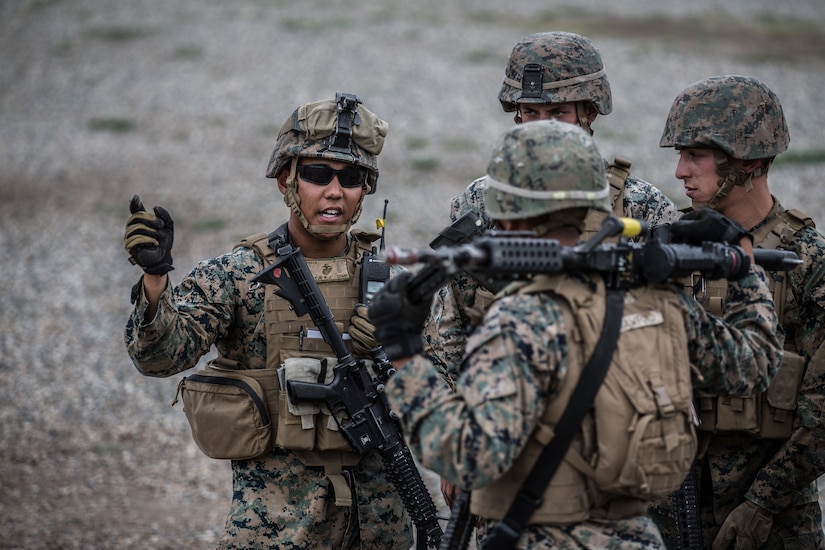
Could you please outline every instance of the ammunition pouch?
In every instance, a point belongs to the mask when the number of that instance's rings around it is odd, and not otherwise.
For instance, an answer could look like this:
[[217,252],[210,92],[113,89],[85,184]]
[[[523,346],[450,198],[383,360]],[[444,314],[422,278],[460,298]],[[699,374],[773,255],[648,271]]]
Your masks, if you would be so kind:
[[744,432],[754,437],[768,439],[788,439],[793,431],[793,422],[797,395],[804,373],[805,361],[803,357],[793,351],[785,350],[781,367],[766,392],[748,398],[704,396],[699,396],[699,412],[701,423],[697,430],[705,432]]
[[[325,405],[320,403],[292,403],[285,389],[279,389],[278,396],[279,415],[275,445],[282,448],[299,451],[353,451],[351,447],[339,430],[337,422]],[[338,363],[336,359],[288,358],[279,369],[283,383],[281,387],[286,389],[286,382],[290,380],[305,382],[326,384],[332,382],[334,366]]]

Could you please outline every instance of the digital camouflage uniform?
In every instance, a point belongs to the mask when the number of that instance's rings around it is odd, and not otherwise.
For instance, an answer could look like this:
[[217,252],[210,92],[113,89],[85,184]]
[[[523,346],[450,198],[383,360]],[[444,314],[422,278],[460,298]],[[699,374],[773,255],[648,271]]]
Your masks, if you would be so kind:
[[[220,548],[352,548],[352,541],[342,540],[354,536],[350,523],[357,520],[360,531],[361,548],[383,549],[388,548],[408,549],[412,544],[410,521],[385,473],[378,453],[367,454],[351,471],[357,510],[336,507],[330,485],[321,467],[305,467],[292,451],[277,448],[267,455],[250,460],[232,461],[232,501]],[[220,356],[238,360],[244,368],[256,369],[265,367],[266,341],[262,317],[264,288],[249,288],[248,280],[266,267],[259,256],[248,248],[239,248],[230,253],[198,264],[180,284],[164,291],[155,321],[148,324],[140,324],[147,306],[140,283],[134,288],[135,308],[127,323],[126,338],[128,352],[142,373],[153,376],[170,376],[191,368],[215,345]],[[330,547],[333,540],[343,541]]]
[[[757,438],[743,432],[726,431],[710,437],[699,469],[700,513],[705,547],[709,548],[728,514],[747,499],[774,514],[772,529],[763,548],[824,548],[816,479],[825,473],[825,298],[825,238],[811,225],[782,238],[780,248],[793,251],[803,263],[789,273],[771,274],[777,278],[787,276],[787,291],[783,317],[780,321],[785,335],[785,349],[799,353],[805,360],[805,370],[797,396],[792,436],[786,440]],[[741,159],[772,158],[786,149],[789,141],[787,128],[778,98],[763,83],[751,77],[725,76],[706,79],[687,88],[674,102],[661,142],[663,147],[696,145],[714,147],[718,164],[724,155]],[[675,546],[677,540],[670,501],[657,502],[651,513],[667,541]],[[720,195],[727,195],[726,186],[749,184],[748,178],[740,174],[726,174],[723,168],[720,172]],[[786,211],[775,198],[773,208],[767,217],[749,231],[756,236]],[[754,246],[762,246],[764,241],[757,239]]]
[[[565,376],[567,359],[575,340],[556,300],[549,293],[505,295],[496,299],[484,315],[482,323],[469,335],[454,389],[447,384],[437,366],[425,354],[416,355],[387,382],[387,396],[394,409],[399,412],[412,450],[423,465],[464,490],[487,486],[508,471],[519,456]],[[765,387],[781,357],[781,342],[776,335],[776,319],[763,270],[751,267],[748,276],[729,285],[727,325],[698,306],[695,300],[675,284],[671,287],[683,312],[689,357],[696,385],[743,394]],[[638,515],[614,520],[593,520],[567,525],[529,525],[522,535],[517,548],[664,548],[660,535],[650,518]],[[586,137],[576,126],[553,122],[535,122],[515,127],[512,132],[529,125],[550,125]],[[485,521],[479,529],[483,535],[497,522]],[[543,166],[536,164],[530,168],[539,173]],[[736,365],[723,371],[719,365]]]
[[[513,47],[498,98],[504,112],[515,112],[515,122],[521,122],[518,106],[522,104],[545,104],[576,103],[578,125],[593,134],[585,108],[589,104],[602,116],[612,113],[612,93],[600,52],[588,38],[574,33],[560,32],[543,32],[525,36]],[[455,377],[469,331],[479,323],[484,310],[494,294],[466,274],[459,274],[439,291],[434,300],[432,313],[424,332],[425,349],[435,363],[450,380]],[[622,194],[622,215],[646,221],[650,226],[675,220],[678,216],[677,207],[660,190],[640,178],[631,175],[625,179]],[[451,221],[472,210],[489,226],[490,221],[485,211],[481,189],[485,176],[471,183],[464,193],[454,198],[451,205]]]
[[[343,473],[352,491],[352,506],[335,506],[336,494],[322,467],[305,466],[294,450],[277,448],[250,460],[232,460],[232,499],[220,545],[220,549],[409,549],[413,543],[411,522],[377,452],[365,453],[357,465],[344,468]],[[147,307],[141,280],[133,289],[132,297],[135,307],[126,325],[125,338],[128,352],[139,371],[147,376],[166,377],[191,369],[214,345],[220,357],[235,361],[242,370],[267,368],[267,341],[264,318],[264,288],[248,281],[266,267],[262,258],[251,248],[237,246],[232,252],[201,262],[176,286],[169,284],[162,294],[156,317],[150,323],[142,323]],[[350,152],[326,152],[322,141],[336,125],[334,102],[312,103],[298,109],[283,127],[266,176],[275,178],[280,168],[302,155],[357,163],[369,170],[365,194],[374,191],[377,175],[375,160],[384,136],[360,133],[369,123],[386,132],[386,124],[364,108],[358,110],[363,127],[354,129],[352,149],[361,153],[356,162]],[[304,139],[308,125],[317,141]],[[350,231],[348,248],[357,246]],[[287,193],[287,205],[298,208]]]

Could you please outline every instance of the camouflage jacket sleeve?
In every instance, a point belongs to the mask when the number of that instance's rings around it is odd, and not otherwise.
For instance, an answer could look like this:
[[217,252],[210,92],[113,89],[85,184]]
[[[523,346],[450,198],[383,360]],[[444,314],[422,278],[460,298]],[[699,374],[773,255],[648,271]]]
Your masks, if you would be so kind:
[[658,188],[643,180],[632,175],[626,179],[623,197],[623,209],[625,216],[646,221],[650,227],[664,223],[676,221],[680,215],[677,206],[663,193]]
[[457,376],[465,348],[468,335],[481,321],[487,307],[494,298],[493,294],[472,277],[465,274],[459,274],[451,279],[449,283],[440,289],[434,299],[430,314],[423,331],[424,351],[448,382],[452,385]]
[[250,249],[237,249],[231,253],[200,263],[174,288],[169,287],[163,292],[155,318],[146,324],[142,322],[148,304],[143,296],[142,279],[134,289],[135,307],[126,325],[125,340],[128,353],[139,371],[148,376],[167,377],[195,366],[200,358],[215,344],[222,355],[238,360],[248,368],[262,368],[265,355],[265,338],[258,326],[262,310],[262,290],[250,291],[247,281],[264,267],[261,260]]
[[797,496],[825,473],[825,238],[812,227],[798,234],[790,247],[803,261],[803,265],[789,273],[789,284],[792,294],[784,322],[786,334],[786,347],[797,350],[806,360],[805,372],[797,397],[797,406],[793,435],[778,450],[767,464],[760,470],[746,495],[750,499],[771,511],[778,512],[796,503]]
[[423,465],[460,487],[469,489],[489,484],[509,469],[522,450],[548,403],[548,388],[554,387],[566,361],[567,350],[561,311],[550,297],[540,295],[515,295],[497,300],[488,311],[481,326],[468,337],[466,356],[453,394],[430,360],[418,355],[400,369],[387,383],[387,395],[393,408],[400,413],[410,446]]
[[765,390],[778,369],[782,358],[783,332],[779,326],[765,274],[761,267],[752,266],[747,276],[738,281],[731,281],[728,286],[724,319],[720,319],[706,311],[693,297],[686,293],[681,294],[687,313],[687,333],[689,353],[692,363],[697,370],[697,378],[693,387],[712,394],[726,394],[738,396],[748,396]]
[[[492,293],[483,288],[476,280],[465,274],[460,274],[451,278],[449,283],[440,289],[434,299],[430,315],[424,327],[424,351],[449,384],[453,385],[458,372],[468,335],[483,317],[484,310],[493,297]],[[473,211],[488,223],[486,216],[481,193],[481,185],[487,177],[481,177],[469,184],[465,191],[452,199],[450,216],[452,223],[465,213]]]

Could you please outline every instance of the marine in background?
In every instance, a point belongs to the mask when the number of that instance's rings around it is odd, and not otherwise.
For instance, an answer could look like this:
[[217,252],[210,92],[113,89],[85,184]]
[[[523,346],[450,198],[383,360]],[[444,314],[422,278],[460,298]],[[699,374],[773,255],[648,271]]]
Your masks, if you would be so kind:
[[[726,75],[705,78],[685,88],[672,103],[659,146],[675,148],[679,156],[675,176],[682,180],[693,209],[709,206],[749,230],[757,248],[792,250],[804,263],[791,272],[769,273],[771,289],[784,336],[784,358],[778,374],[768,390],[747,398],[719,397],[696,394],[700,421],[700,456],[696,470],[702,536],[705,548],[780,548],[825,549],[816,480],[825,473],[825,247],[825,240],[805,211],[783,206],[768,182],[769,170],[775,158],[787,150],[791,138],[779,98],[764,82],[752,76]],[[726,281],[707,281],[696,277],[691,290],[704,307],[717,314],[731,306],[725,302]],[[670,498],[650,508],[668,543],[677,548],[679,534]]]

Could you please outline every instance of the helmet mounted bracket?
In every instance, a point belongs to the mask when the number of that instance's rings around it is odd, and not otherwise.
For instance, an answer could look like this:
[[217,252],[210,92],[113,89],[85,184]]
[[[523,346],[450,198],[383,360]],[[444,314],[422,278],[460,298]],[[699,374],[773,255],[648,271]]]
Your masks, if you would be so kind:
[[520,98],[542,98],[542,88],[544,67],[538,63],[528,63],[524,65],[522,81],[522,92]]
[[352,154],[352,145],[353,125],[357,125],[361,122],[357,110],[357,104],[363,103],[353,94],[336,92],[336,98],[337,118],[335,132],[323,142],[329,151],[346,154]]

